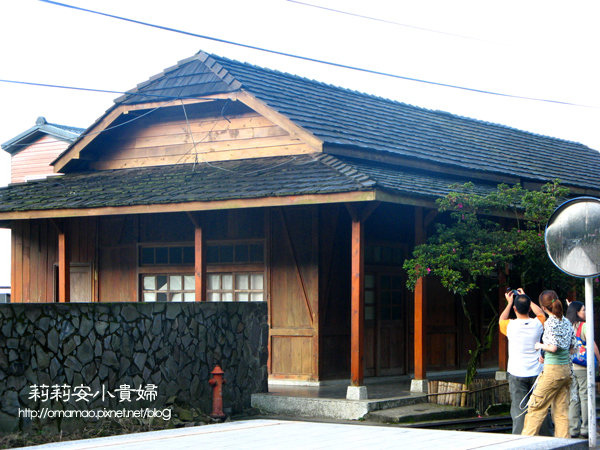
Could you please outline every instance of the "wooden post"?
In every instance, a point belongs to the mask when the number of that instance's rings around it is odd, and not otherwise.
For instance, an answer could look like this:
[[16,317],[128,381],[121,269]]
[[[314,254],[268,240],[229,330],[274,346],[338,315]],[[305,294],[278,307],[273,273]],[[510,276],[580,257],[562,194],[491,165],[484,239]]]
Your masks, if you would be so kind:
[[206,301],[206,272],[205,249],[203,234],[203,228],[198,224],[195,228],[195,301]]
[[364,378],[364,224],[360,217],[353,216],[352,221],[351,248],[351,382],[352,386],[362,386]]
[[70,298],[70,264],[68,252],[67,237],[65,231],[61,230],[58,234],[58,302],[69,302]]
[[[507,371],[508,351],[508,341],[506,336],[499,332],[498,333],[498,371]],[[506,306],[505,291],[506,293],[507,274],[501,270],[498,275],[499,286],[498,293],[498,311],[503,311]]]
[[194,263],[195,267],[194,271],[195,277],[195,301],[206,301],[206,268],[205,245],[201,221],[192,213],[188,211],[186,214],[194,226]]
[[[419,278],[416,284],[414,294],[414,376],[415,380],[426,380],[426,369],[425,346],[426,333],[425,314],[426,303],[425,284],[423,278]],[[415,207],[415,246],[425,242],[425,233],[422,207]]]

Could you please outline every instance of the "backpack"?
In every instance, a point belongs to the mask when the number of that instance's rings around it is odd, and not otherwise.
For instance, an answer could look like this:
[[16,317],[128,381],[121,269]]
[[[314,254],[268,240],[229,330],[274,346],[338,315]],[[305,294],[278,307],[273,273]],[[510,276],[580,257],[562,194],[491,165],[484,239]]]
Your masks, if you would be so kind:
[[[587,367],[587,355],[586,342],[581,338],[582,328],[584,324],[583,322],[580,322],[577,330],[575,338],[576,342],[575,347],[575,351],[571,357],[573,363],[582,366]],[[598,365],[598,359],[594,356],[595,363],[595,367],[599,366]]]

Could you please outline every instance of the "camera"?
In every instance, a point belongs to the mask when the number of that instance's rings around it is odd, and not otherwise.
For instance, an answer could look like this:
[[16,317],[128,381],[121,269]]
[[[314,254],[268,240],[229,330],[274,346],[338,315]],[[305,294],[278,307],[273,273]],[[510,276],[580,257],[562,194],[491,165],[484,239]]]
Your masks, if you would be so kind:
[[509,287],[506,290],[507,293],[512,292],[513,296],[513,298],[517,298],[515,297],[521,294],[515,289],[513,289]]

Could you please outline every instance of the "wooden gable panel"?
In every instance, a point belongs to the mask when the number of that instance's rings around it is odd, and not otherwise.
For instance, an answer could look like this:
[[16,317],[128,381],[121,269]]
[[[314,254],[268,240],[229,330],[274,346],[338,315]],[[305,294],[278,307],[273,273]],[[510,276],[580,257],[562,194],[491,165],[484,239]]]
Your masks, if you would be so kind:
[[120,130],[111,132],[86,151],[94,155],[90,167],[97,170],[113,169],[209,161],[217,161],[258,157],[311,153],[315,151],[297,136],[290,133],[270,120],[247,107],[237,103],[224,109],[228,103],[219,103],[220,108],[206,104],[183,107],[171,107],[156,111]]

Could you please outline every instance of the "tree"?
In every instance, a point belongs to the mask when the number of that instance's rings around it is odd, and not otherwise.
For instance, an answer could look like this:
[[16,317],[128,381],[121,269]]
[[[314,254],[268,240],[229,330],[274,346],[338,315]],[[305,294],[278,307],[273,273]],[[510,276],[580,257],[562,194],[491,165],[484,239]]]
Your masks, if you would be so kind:
[[[411,259],[407,259],[403,266],[408,275],[408,288],[413,290],[419,277],[436,276],[444,287],[459,297],[468,327],[475,340],[475,348],[469,351],[470,357],[465,382],[468,386],[475,376],[480,355],[490,348],[497,325],[497,310],[492,298],[496,298],[498,274],[509,264],[512,268],[511,273],[517,275],[519,286],[526,286],[535,283],[564,293],[573,288],[574,279],[557,270],[546,255],[544,241],[544,227],[553,211],[568,194],[568,190],[556,181],[545,185],[538,191],[525,190],[519,185],[509,186],[501,183],[496,190],[485,193],[476,192],[472,183],[452,186],[453,191],[437,201],[437,209],[443,213],[443,223],[436,224],[435,232],[426,243],[416,246]],[[496,314],[485,327],[482,339],[479,335],[467,306],[466,296],[476,290]]]

